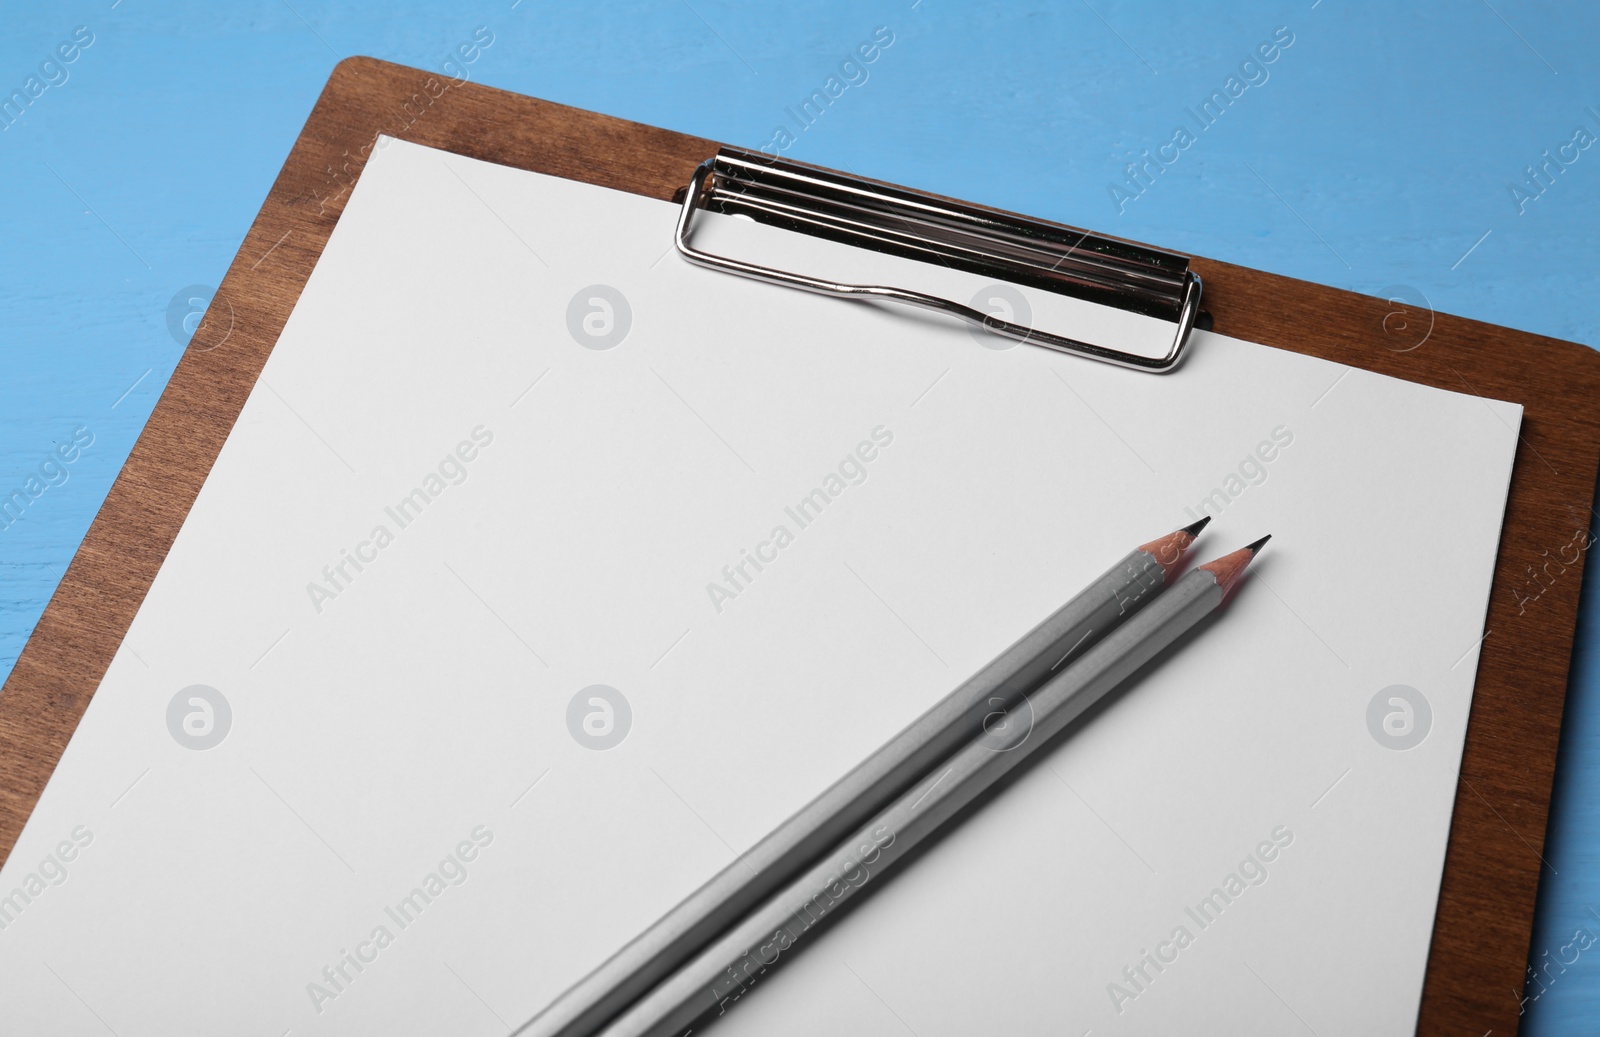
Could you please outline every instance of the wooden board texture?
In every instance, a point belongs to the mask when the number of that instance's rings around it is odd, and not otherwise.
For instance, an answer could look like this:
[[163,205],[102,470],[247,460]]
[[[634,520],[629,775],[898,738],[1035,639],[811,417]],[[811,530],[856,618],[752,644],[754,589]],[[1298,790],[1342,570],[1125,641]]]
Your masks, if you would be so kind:
[[[1558,560],[1577,530],[1588,530],[1600,445],[1600,355],[1581,345],[1447,316],[1215,261],[1195,259],[1216,331],[1439,387],[1522,403],[1525,411],[1466,742],[1418,1030],[1427,1035],[1515,1033],[1531,931],[1583,563]],[[493,162],[669,200],[686,183],[695,165],[716,152],[716,143],[365,58],[339,63],[149,421],[0,695],[0,860],[8,855],[137,610],[313,269],[378,133]]]

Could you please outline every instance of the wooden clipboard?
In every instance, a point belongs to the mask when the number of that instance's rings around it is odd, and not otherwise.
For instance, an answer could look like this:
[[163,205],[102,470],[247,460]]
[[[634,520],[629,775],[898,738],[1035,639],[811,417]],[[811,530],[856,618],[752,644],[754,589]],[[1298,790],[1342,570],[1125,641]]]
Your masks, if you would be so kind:
[[[1215,331],[1446,389],[1523,403],[1525,410],[1466,740],[1419,1022],[1420,1034],[1515,1033],[1541,869],[1544,836],[1585,554],[1568,547],[1589,528],[1600,448],[1600,356],[1584,346],[1445,315],[1197,257]],[[476,158],[666,200],[686,185],[695,167],[717,151],[716,143],[366,58],[350,58],[337,65],[176,371],[0,695],[0,857],[8,855],[149,588],[313,269],[379,133]]]

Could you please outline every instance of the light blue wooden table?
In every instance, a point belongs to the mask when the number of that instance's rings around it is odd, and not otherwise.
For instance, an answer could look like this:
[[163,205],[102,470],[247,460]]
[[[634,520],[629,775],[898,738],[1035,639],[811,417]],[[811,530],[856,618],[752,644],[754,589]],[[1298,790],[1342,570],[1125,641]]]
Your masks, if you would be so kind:
[[[181,354],[187,334],[237,247],[334,62],[358,53],[443,71],[461,42],[492,39],[463,72],[486,84],[756,148],[880,26],[894,41],[811,127],[795,131],[787,155],[1373,295],[1401,292],[1436,309],[1592,344],[1600,343],[1600,149],[1586,145],[1600,136],[1600,8],[1518,0],[1462,0],[1405,6],[1337,0],[1154,5],[1104,0],[735,4],[720,0],[636,0],[614,3],[263,0],[234,4],[102,0],[6,5],[0,60],[0,491],[39,473],[44,490],[0,534],[0,676],[8,672]],[[1573,954],[1571,939],[1580,926],[1600,939],[1600,613],[1587,607],[1568,708],[1533,963],[1566,956],[1528,1007],[1527,1034],[1594,1033],[1600,1015],[1600,944]],[[1244,86],[1227,110],[1145,184],[1128,181],[1125,167],[1160,148],[1231,75]],[[54,447],[75,435],[89,442],[70,466],[41,469]],[[1278,42],[1272,63],[1245,64],[1270,39]]]

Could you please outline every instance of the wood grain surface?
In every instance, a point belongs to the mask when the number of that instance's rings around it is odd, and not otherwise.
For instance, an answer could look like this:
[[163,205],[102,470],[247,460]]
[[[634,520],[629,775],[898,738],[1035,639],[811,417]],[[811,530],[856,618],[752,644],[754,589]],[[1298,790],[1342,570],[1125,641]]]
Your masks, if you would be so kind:
[[[1216,331],[1439,387],[1522,403],[1526,409],[1489,609],[1418,1030],[1420,1034],[1514,1034],[1532,924],[1583,562],[1554,561],[1589,523],[1600,444],[1600,356],[1583,346],[1426,311],[1232,265],[1196,258]],[[8,855],[149,587],[309,276],[378,132],[485,160],[669,200],[716,143],[368,59],[351,57],[337,66],[177,370],[0,695],[0,855]]]

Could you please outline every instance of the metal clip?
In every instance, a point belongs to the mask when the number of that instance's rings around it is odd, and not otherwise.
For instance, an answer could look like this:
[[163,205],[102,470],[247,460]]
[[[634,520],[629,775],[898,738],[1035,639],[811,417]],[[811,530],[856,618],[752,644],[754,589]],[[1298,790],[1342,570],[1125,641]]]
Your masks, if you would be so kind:
[[[1165,374],[1180,363],[1199,311],[1202,286],[1187,257],[1052,224],[732,148],[724,148],[694,171],[677,224],[675,239],[678,251],[691,262],[771,283],[839,297],[881,298],[953,314],[997,335],[1138,370]],[[759,222],[905,258],[937,262],[948,267],[1171,321],[1177,328],[1165,355],[1150,357],[1015,324],[946,298],[894,286],[840,283],[708,253],[690,244],[694,215],[699,209],[749,217]]]

